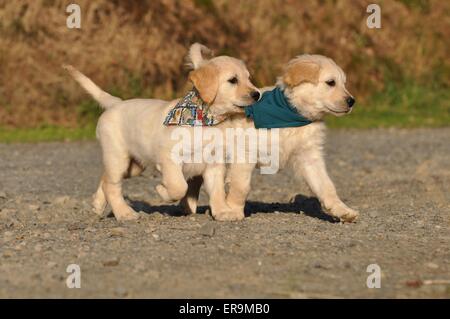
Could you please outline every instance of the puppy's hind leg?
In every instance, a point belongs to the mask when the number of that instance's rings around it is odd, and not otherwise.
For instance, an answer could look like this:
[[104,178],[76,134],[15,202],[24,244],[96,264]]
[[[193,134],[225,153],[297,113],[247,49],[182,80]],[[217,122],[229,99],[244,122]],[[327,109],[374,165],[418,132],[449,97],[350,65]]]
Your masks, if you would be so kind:
[[122,193],[122,181],[124,176],[126,176],[130,164],[130,160],[126,153],[120,150],[111,150],[107,153],[104,152],[105,173],[102,187],[108,202],[111,205],[113,213],[118,221],[128,220],[136,220],[139,216],[126,202]]
[[181,199],[180,204],[183,209],[185,214],[187,215],[196,213],[198,200],[200,192],[200,189],[203,182],[203,177],[201,176],[197,176],[188,180],[188,189],[186,194],[182,200]]
[[[104,181],[105,177],[105,172],[103,174],[100,181],[97,190],[93,196],[93,200],[92,204],[93,206],[93,210],[97,215],[102,216],[107,205],[106,197],[103,188]],[[137,162],[131,159],[128,169],[127,173],[124,178],[127,178],[141,175],[145,168]]]

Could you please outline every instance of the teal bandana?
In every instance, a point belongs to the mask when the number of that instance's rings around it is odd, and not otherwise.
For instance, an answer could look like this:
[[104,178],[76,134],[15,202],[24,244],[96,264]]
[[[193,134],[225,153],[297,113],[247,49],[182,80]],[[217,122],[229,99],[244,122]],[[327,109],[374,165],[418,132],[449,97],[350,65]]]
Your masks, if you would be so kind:
[[225,116],[214,116],[209,113],[209,107],[201,98],[197,90],[193,88],[176,104],[174,108],[170,110],[164,121],[164,125],[193,126],[212,126],[218,124],[224,120]]
[[274,128],[297,127],[305,126],[313,122],[302,116],[289,102],[283,92],[279,87],[277,87],[271,91],[268,91],[263,94],[260,100],[252,105],[244,108],[246,116],[253,119],[256,128]]

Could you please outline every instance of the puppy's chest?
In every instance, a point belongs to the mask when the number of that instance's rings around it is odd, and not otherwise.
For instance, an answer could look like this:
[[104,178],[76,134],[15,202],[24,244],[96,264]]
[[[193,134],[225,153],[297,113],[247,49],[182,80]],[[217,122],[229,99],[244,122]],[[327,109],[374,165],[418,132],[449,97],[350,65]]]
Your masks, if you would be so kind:
[[280,148],[280,159],[283,158],[286,162],[294,154],[298,155],[319,149],[320,149],[323,143],[323,132],[319,130],[308,130],[292,130],[285,133],[280,133]]

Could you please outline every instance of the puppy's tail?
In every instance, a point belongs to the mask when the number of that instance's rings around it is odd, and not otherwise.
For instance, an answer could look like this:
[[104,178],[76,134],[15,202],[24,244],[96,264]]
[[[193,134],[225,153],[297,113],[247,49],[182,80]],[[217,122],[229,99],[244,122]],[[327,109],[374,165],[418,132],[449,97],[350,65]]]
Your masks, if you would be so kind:
[[73,78],[98,102],[103,109],[107,109],[122,101],[120,98],[111,95],[104,91],[100,88],[91,80],[72,66],[70,65],[63,65],[63,68],[68,71]]

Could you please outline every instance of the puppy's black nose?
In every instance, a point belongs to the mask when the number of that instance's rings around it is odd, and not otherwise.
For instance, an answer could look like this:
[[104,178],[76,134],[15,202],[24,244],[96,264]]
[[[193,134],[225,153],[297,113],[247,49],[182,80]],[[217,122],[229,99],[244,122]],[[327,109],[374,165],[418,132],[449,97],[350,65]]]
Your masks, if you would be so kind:
[[258,101],[260,97],[260,93],[257,91],[252,91],[250,94],[250,96],[255,100],[253,101]]
[[346,100],[348,107],[351,107],[349,108],[353,107],[353,106],[355,103],[356,102],[354,98],[350,96],[346,98]]

